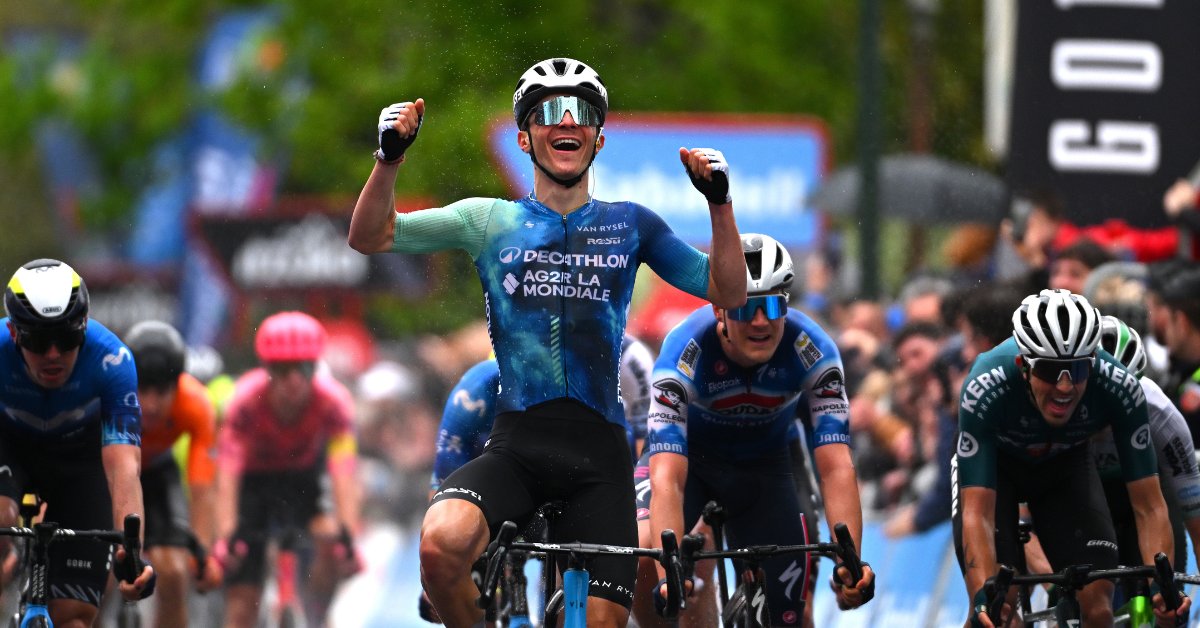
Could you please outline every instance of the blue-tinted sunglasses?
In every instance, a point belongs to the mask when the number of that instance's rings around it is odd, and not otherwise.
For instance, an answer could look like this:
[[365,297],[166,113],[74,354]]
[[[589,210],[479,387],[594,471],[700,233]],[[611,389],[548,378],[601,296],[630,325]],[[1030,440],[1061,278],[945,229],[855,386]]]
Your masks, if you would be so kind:
[[738,308],[727,310],[729,318],[743,322],[752,321],[757,311],[760,307],[768,320],[775,320],[786,315],[788,308],[787,296],[780,294],[749,297],[744,305]]
[[556,96],[534,108],[532,121],[536,124],[544,126],[557,125],[563,120],[566,112],[570,112],[576,124],[582,126],[600,126],[602,122],[602,114],[599,108],[576,96]]
[[1073,359],[1034,358],[1024,358],[1032,375],[1050,384],[1057,384],[1065,373],[1072,384],[1078,384],[1084,381],[1090,376],[1094,357],[1085,357]]

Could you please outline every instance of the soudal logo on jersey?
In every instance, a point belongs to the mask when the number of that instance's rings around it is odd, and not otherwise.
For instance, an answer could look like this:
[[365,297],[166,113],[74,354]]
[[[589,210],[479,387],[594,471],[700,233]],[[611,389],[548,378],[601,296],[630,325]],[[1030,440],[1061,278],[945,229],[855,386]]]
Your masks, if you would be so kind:
[[682,407],[687,405],[688,399],[686,390],[682,384],[676,380],[672,379],[667,379],[654,382],[655,394],[655,401],[662,405],[670,408],[677,412],[681,411]]
[[701,352],[699,344],[693,339],[689,339],[688,343],[682,353],[677,363],[677,369],[690,379],[694,379],[695,375],[695,367]]
[[818,397],[825,398],[843,398],[845,394],[844,378],[839,367],[832,367],[825,370],[818,379],[814,387],[814,392]]
[[775,413],[783,406],[787,399],[783,396],[773,396],[763,395],[751,392],[743,392],[712,401],[711,410],[722,415],[753,415],[760,416]]
[[794,348],[797,354],[805,368],[810,368],[823,357],[823,353],[816,347],[809,336],[806,332],[801,332],[794,344]]

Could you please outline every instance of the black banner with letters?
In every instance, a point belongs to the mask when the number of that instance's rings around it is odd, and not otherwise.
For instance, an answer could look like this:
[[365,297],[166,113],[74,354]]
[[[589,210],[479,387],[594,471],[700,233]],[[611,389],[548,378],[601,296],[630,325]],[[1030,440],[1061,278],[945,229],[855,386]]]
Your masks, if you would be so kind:
[[1021,0],[1018,5],[1018,22],[1007,172],[1014,191],[1049,190],[1062,196],[1069,221],[1085,226],[1116,217],[1137,226],[1150,227],[1167,224],[1162,207],[1163,192],[1177,179],[1188,176],[1200,157],[1200,0]]

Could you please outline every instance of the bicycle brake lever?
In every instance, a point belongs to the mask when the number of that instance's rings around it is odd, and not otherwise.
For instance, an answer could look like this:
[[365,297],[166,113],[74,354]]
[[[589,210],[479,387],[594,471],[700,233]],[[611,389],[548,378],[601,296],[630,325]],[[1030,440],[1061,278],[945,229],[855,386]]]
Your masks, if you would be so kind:
[[1170,612],[1178,609],[1182,602],[1175,581],[1175,575],[1169,559],[1164,553],[1160,552],[1155,555],[1155,580],[1158,584],[1165,604]]
[[683,595],[682,574],[683,569],[681,564],[679,546],[673,530],[663,530],[661,534],[662,548],[662,562],[667,575],[667,606],[663,616],[667,619],[672,619],[678,616],[679,611],[682,606]]
[[124,519],[123,539],[122,544],[126,552],[125,562],[127,578],[126,582],[133,583],[141,573],[143,565],[141,558],[141,518],[136,514],[128,514]]
[[508,546],[516,536],[517,530],[516,524],[511,521],[506,521],[502,525],[495,538],[489,543],[486,553],[488,557],[486,569],[479,596],[476,600],[477,607],[485,610],[490,615],[494,613],[492,602],[493,594],[498,582],[503,559],[508,550]]
[[834,527],[835,534],[839,548],[838,554],[842,560],[843,565],[847,567],[854,583],[856,583],[862,578],[863,574],[861,561],[856,549],[854,541],[845,523],[838,522]]
[[987,612],[992,621],[998,624],[1000,617],[1014,573],[1012,567],[1001,564],[996,575],[988,579],[985,583],[985,589],[988,593],[988,605]]

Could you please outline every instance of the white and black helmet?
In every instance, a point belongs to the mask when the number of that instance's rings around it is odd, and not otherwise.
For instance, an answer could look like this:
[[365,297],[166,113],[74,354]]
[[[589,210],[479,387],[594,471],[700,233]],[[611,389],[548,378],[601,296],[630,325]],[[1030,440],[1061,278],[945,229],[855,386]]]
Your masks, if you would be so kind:
[[513,97],[513,112],[518,128],[525,129],[529,113],[536,104],[550,94],[565,94],[578,96],[601,110],[601,127],[609,109],[607,90],[598,74],[589,66],[579,61],[568,58],[551,58],[539,62],[528,69],[519,79]]
[[740,235],[747,266],[747,294],[757,294],[775,292],[789,292],[794,278],[794,266],[789,253],[783,245],[770,236],[750,233]]
[[1104,315],[1101,319],[1101,336],[1100,343],[1102,347],[1120,361],[1130,373],[1139,378],[1143,375],[1148,365],[1148,358],[1139,333],[1133,328],[1128,326],[1123,320],[1111,315]]
[[1090,356],[1095,352],[1100,340],[1100,312],[1083,297],[1064,289],[1052,290],[1046,289],[1035,295],[1027,296],[1013,314],[1013,334],[1022,355],[1058,359],[1070,359]]

